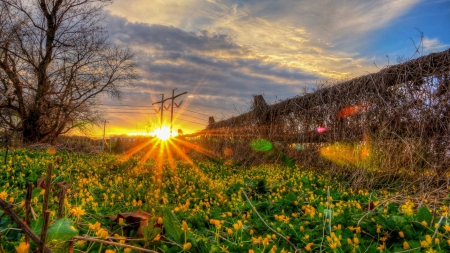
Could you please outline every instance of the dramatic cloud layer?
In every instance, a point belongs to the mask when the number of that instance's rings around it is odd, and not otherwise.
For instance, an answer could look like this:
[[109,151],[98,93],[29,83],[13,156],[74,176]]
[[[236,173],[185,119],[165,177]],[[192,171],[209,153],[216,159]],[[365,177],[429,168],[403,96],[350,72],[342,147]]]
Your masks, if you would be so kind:
[[[289,98],[311,90],[317,81],[332,79],[346,79],[379,70],[376,65],[386,65],[386,52],[367,53],[384,48],[393,54],[405,53],[404,45],[393,48],[394,43],[388,41],[390,31],[394,31],[395,24],[404,29],[405,19],[417,20],[423,13],[415,8],[421,4],[420,0],[384,0],[380,1],[340,0],[301,1],[297,0],[270,1],[266,0],[155,0],[150,1],[132,0],[117,0],[108,8],[109,12],[105,21],[115,42],[129,45],[136,53],[140,77],[135,89],[125,89],[122,104],[137,106],[149,106],[160,99],[163,92],[167,98],[176,87],[176,94],[187,91],[187,96],[180,97],[176,102],[183,101],[182,109],[175,110],[179,117],[177,123],[180,128],[201,129],[207,124],[207,115],[214,116],[216,120],[246,111],[250,107],[252,94],[264,94],[268,102]],[[422,40],[424,53],[441,50],[449,46],[448,38],[432,34]],[[117,111],[110,114],[112,122],[136,122],[140,114],[121,114]],[[450,6],[446,1],[429,0],[426,6]],[[153,109],[141,107],[142,112],[147,112],[150,117],[158,117]],[[404,40],[413,47],[409,35]],[[138,107],[126,107],[135,112]],[[379,47],[380,41],[389,46]],[[415,33],[414,27],[405,27]],[[104,103],[117,103],[106,99]]]

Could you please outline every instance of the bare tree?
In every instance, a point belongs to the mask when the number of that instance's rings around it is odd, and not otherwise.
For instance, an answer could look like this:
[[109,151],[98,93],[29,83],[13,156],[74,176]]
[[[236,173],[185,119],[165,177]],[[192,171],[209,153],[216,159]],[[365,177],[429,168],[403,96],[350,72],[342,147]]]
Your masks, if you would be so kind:
[[[132,52],[126,47],[109,43],[106,28],[102,22],[103,18],[102,11],[104,7],[113,1],[105,0],[0,0],[1,13],[0,20],[0,91],[13,87],[12,96],[8,96],[0,108],[7,109],[20,123],[18,130],[22,131],[23,141],[28,142],[39,142],[52,141],[59,135],[88,122],[100,122],[101,114],[98,110],[98,95],[105,93],[120,100],[120,88],[124,85],[129,85],[136,78]],[[13,128],[12,118],[2,112],[0,119]]]

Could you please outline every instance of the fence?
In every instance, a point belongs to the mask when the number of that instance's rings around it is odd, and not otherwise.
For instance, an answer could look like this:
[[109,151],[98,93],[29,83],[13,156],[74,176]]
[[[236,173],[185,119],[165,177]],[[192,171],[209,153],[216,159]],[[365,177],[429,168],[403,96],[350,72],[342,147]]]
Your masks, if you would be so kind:
[[[442,52],[430,54],[401,64],[386,67],[377,73],[366,75],[328,87],[324,87],[313,93],[295,97],[272,105],[267,105],[262,96],[255,96],[251,111],[229,119],[217,122],[211,119],[207,128],[200,133],[199,144],[235,162],[251,165],[267,162],[295,159],[296,163],[303,166],[334,169],[352,169],[352,180],[361,180],[354,176],[356,171],[376,173],[381,181],[402,179],[409,182],[411,176],[430,179],[426,183],[448,180],[448,169],[450,161],[450,49]],[[273,148],[263,153],[257,146],[265,143]]]

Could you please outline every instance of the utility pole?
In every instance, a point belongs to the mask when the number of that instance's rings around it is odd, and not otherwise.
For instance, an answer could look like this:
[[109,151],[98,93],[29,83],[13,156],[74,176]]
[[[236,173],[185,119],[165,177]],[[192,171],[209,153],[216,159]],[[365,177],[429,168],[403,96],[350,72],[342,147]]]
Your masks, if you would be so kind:
[[173,119],[173,109],[174,99],[182,95],[187,94],[187,92],[182,93],[175,96],[174,91],[175,93],[176,87],[172,92],[172,97],[164,99],[164,94],[160,94],[162,95],[162,100],[154,103],[152,105],[156,104],[161,103],[161,129],[162,127],[162,123],[164,106],[163,105],[165,101],[170,100],[171,100],[171,112],[170,129],[170,137],[172,137]]
[[103,136],[102,149],[102,153],[104,151],[105,137],[106,123],[109,123],[105,120],[104,119],[104,123]]

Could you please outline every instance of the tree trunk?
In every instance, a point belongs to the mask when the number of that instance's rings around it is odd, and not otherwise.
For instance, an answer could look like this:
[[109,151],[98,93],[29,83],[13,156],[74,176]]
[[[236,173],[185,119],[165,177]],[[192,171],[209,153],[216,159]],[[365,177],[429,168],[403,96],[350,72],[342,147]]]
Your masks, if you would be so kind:
[[22,135],[24,144],[25,143],[36,143],[41,141],[43,136],[41,135],[40,130],[40,126],[38,122],[39,120],[39,113],[34,112],[30,112],[29,116],[24,120],[23,125],[23,130]]

